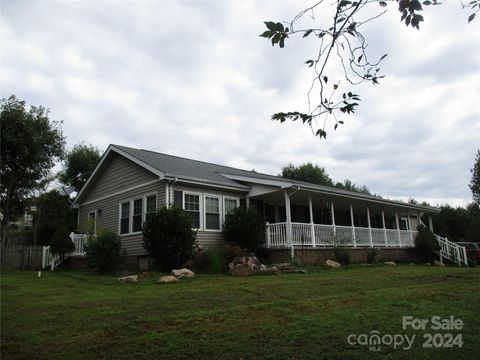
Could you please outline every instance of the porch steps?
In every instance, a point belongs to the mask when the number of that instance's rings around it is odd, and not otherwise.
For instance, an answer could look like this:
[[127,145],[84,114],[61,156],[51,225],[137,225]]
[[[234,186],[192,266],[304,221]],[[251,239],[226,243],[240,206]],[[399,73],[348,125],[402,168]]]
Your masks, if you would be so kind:
[[465,265],[468,266],[468,262],[466,252],[466,248],[448,240],[448,238],[444,238],[438,235],[434,234],[439,244],[440,247],[439,254],[441,262],[443,258],[447,259],[461,266]]

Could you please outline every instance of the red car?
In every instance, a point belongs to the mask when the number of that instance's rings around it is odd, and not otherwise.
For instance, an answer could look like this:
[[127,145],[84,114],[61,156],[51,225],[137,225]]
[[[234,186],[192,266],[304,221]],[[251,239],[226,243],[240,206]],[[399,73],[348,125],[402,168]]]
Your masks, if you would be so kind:
[[458,242],[457,245],[464,246],[466,249],[467,257],[468,259],[473,261],[477,264],[480,264],[480,243],[460,242]]

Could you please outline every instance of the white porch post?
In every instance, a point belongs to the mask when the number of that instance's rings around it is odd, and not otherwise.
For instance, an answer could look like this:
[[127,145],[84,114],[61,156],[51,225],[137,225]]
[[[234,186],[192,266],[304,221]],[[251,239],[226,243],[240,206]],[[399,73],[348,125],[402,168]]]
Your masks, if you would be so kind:
[[267,248],[270,248],[271,246],[271,239],[270,226],[269,222],[266,222],[266,230],[267,244]]
[[389,246],[388,244],[388,240],[387,235],[385,219],[384,211],[382,208],[382,222],[384,233],[385,243],[387,248]]
[[287,236],[287,246],[291,246],[292,244],[292,235],[291,222],[291,218],[290,199],[287,190],[284,190],[285,202],[286,212],[286,216]]
[[413,244],[414,238],[413,234],[413,230],[411,225],[410,212],[408,211],[407,213],[408,225],[410,232],[410,238],[412,242],[412,246]]
[[399,220],[397,211],[395,211],[396,224],[397,230],[397,232],[399,243],[400,248],[402,246],[401,241],[401,237],[399,224]]
[[434,232],[433,225],[433,223],[431,215],[428,215],[428,217],[429,227],[432,233]]
[[370,213],[369,208],[367,205],[367,221],[369,232],[369,237],[370,247],[373,247],[372,228],[371,230]]
[[331,202],[331,213],[332,219],[333,231],[334,237],[336,237],[336,233],[335,216],[334,208],[333,199]]
[[250,206],[250,198],[248,197],[246,197],[246,208],[248,209]]
[[353,207],[351,203],[350,205],[350,213],[351,219],[352,235],[353,243],[354,247],[356,247],[356,243],[355,228],[354,222]]
[[312,247],[315,247],[316,245],[315,233],[313,216],[313,212],[312,201],[311,197],[309,197],[309,211],[310,219],[311,231],[311,235]]

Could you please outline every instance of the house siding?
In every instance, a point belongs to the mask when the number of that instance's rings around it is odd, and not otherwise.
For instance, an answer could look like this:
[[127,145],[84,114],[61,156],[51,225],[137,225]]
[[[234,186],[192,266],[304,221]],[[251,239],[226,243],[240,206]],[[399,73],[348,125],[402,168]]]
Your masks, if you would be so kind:
[[[191,192],[201,193],[203,198],[205,194],[222,196],[222,200],[223,196],[232,197],[236,197],[241,199],[245,197],[243,193],[239,192],[214,189],[210,189],[205,187],[195,187],[191,186],[173,185],[172,188],[172,195],[175,190]],[[224,239],[221,231],[217,231],[199,230],[197,233],[197,242],[200,247],[209,247],[217,245],[221,243]],[[221,218],[222,226],[223,224],[223,215]],[[222,201],[222,209],[223,207],[223,200]]]
[[87,192],[81,201],[83,203],[95,200],[107,195],[118,192],[131,187],[136,186],[158,179],[158,176],[122,156],[112,152],[105,160],[101,171],[95,175],[94,181],[88,185]]

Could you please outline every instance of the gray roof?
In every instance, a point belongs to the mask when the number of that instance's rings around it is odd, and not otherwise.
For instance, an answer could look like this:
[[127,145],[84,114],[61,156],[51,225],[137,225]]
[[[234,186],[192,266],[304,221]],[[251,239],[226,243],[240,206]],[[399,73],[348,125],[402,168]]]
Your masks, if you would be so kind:
[[438,211],[436,208],[426,207],[395,201],[380,198],[360,193],[320,185],[287,179],[282,177],[245,170],[235,168],[166,154],[156,152],[148,150],[133,148],[112,144],[112,147],[120,150],[161,172],[168,177],[178,177],[179,179],[189,179],[196,180],[200,182],[216,184],[248,190],[250,187],[238,181],[235,181],[224,176],[221,174],[250,177],[256,179],[279,181],[309,189],[328,193],[352,197],[371,201],[388,203],[405,207],[434,211]]

